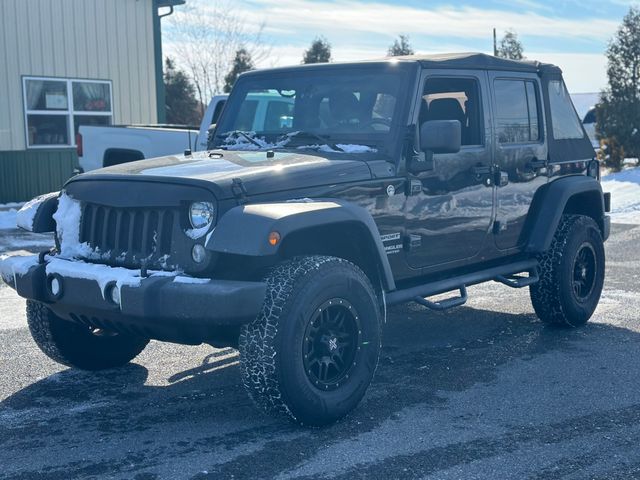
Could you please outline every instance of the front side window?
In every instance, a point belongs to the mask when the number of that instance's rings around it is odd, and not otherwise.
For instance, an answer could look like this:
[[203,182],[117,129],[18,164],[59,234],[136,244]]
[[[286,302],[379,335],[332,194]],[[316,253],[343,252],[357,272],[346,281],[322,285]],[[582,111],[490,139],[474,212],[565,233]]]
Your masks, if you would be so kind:
[[75,137],[81,125],[108,125],[112,123],[112,106],[111,83],[104,81],[72,80],[73,79],[24,78],[24,100],[28,147],[56,147],[75,146],[76,141]]
[[481,105],[477,80],[469,78],[452,78],[436,77],[427,79],[423,92],[419,120],[420,124],[432,120],[458,120],[461,124],[461,146],[483,145],[483,123],[481,119]]
[[534,82],[521,80],[496,80],[494,86],[496,101],[496,124],[498,139],[501,144],[534,142],[540,140],[539,117],[539,99]]
[[551,121],[553,128],[553,136],[555,140],[572,139],[582,139],[584,135],[579,119],[575,111],[568,92],[563,82],[559,80],[549,81],[548,88],[549,99],[551,114]]
[[[217,126],[216,133],[210,144],[210,148],[322,148],[339,146],[339,150],[360,153],[371,151],[384,151],[391,148],[394,136],[398,133],[401,113],[400,99],[405,93],[402,89],[409,79],[404,70],[381,66],[379,72],[373,68],[359,69],[310,69],[275,75],[254,75],[243,79],[236,85]],[[247,142],[247,134],[255,141]]]

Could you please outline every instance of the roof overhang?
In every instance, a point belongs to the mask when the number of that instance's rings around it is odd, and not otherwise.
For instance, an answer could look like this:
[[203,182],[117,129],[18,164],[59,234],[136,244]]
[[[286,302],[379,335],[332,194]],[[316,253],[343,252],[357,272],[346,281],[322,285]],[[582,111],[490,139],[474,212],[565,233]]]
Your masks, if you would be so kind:
[[158,8],[166,7],[170,7],[174,6],[183,5],[186,3],[186,0],[155,0],[155,3]]

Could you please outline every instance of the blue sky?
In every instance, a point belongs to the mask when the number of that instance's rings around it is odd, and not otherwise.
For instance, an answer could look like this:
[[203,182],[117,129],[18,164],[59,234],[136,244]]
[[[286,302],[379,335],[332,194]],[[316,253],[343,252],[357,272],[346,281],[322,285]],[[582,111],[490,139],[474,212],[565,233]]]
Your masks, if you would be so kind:
[[[234,12],[241,17],[248,32],[264,23],[264,38],[273,46],[270,57],[262,61],[262,66],[298,64],[304,50],[317,35],[324,35],[332,45],[334,61],[346,61],[383,56],[395,37],[401,33],[408,34],[415,50],[419,53],[434,53],[458,51],[476,51],[492,53],[492,28],[497,28],[499,37],[507,29],[514,29],[525,46],[525,54],[528,58],[555,63],[562,67],[570,90],[574,92],[598,91],[606,85],[606,60],[603,54],[607,44],[630,6],[638,3],[628,0],[569,0],[565,1],[507,0],[473,1],[363,0],[250,0],[232,3]],[[186,0],[201,9],[205,16],[211,2],[204,0]]]

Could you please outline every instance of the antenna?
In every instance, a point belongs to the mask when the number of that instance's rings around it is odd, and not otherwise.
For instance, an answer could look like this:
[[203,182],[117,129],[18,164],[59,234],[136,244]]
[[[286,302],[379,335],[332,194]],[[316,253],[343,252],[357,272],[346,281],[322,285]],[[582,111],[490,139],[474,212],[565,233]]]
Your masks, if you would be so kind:
[[494,56],[498,56],[497,43],[496,32],[496,28],[493,28],[493,54]]

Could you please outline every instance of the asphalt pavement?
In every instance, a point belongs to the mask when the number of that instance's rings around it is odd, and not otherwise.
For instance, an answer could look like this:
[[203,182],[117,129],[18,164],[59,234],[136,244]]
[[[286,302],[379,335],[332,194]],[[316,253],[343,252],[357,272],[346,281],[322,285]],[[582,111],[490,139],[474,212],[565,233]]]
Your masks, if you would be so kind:
[[[383,355],[374,381],[358,409],[338,424],[322,429],[303,428],[262,414],[254,408],[240,385],[237,351],[206,346],[190,347],[153,342],[132,364],[119,370],[91,373],[64,368],[45,357],[31,340],[24,317],[24,301],[6,286],[0,286],[0,479],[65,479],[89,478],[128,479],[327,478],[526,479],[640,479],[640,226],[615,225],[607,245],[607,277],[602,300],[591,322],[581,329],[561,330],[542,327],[533,313],[527,290],[513,290],[494,282],[470,288],[467,306],[438,314],[413,304],[391,309],[385,329]],[[41,250],[48,239],[7,230],[0,232],[0,250]]]

